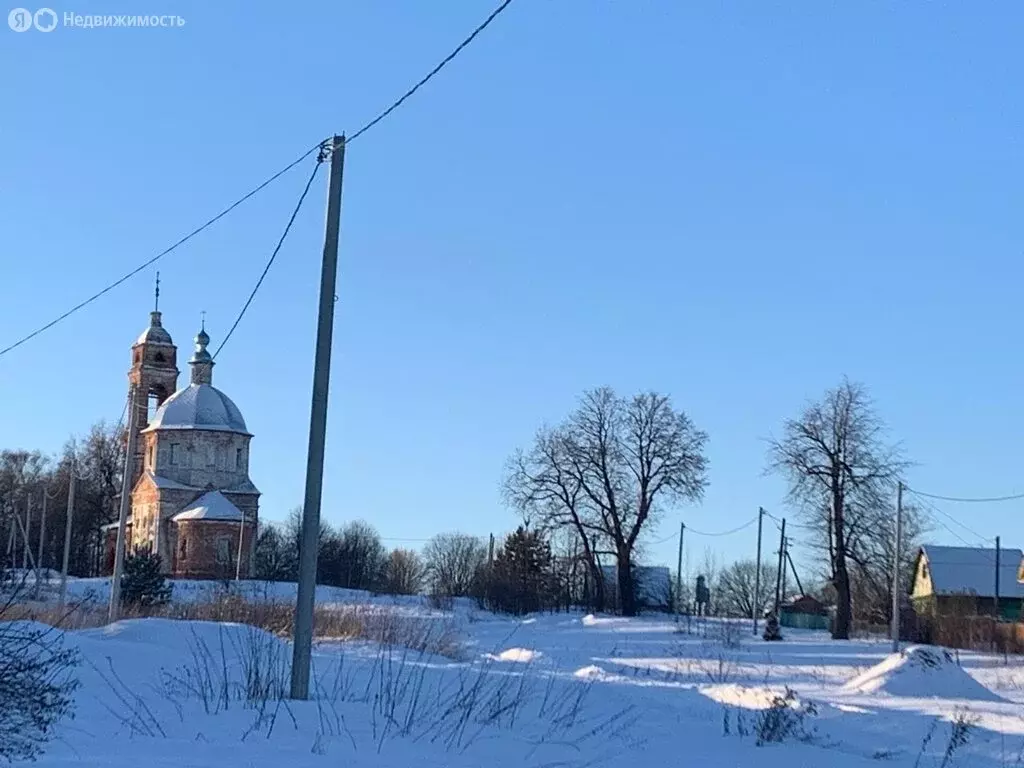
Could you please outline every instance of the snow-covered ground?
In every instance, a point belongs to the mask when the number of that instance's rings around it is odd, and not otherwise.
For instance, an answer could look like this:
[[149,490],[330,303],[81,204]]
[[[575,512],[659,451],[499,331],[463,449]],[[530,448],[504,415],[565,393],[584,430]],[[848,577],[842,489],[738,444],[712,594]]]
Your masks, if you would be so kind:
[[[782,642],[766,643],[753,636],[749,622],[703,621],[680,627],[669,617],[617,618],[555,613],[516,620],[476,611],[462,602],[453,618],[465,648],[461,659],[451,659],[360,642],[318,644],[314,658],[315,702],[282,701],[272,689],[290,661],[289,644],[261,631],[237,625],[147,619],[67,633],[64,640],[82,653],[76,718],[61,725],[40,766],[318,766],[572,766],[577,765],[808,766],[976,766],[983,768],[1024,765],[1024,660],[928,649],[890,658],[887,644],[864,641],[834,642],[822,633],[789,630]],[[757,746],[758,722],[790,690],[787,712],[807,711],[786,741]],[[323,601],[388,603],[404,612],[432,613],[419,598],[396,599],[325,589]],[[972,723],[967,743],[944,758],[956,718]],[[253,593],[288,599],[295,585],[275,585]],[[102,583],[74,585],[103,595]],[[197,591],[175,588],[180,600]],[[245,695],[246,688],[270,694]]]

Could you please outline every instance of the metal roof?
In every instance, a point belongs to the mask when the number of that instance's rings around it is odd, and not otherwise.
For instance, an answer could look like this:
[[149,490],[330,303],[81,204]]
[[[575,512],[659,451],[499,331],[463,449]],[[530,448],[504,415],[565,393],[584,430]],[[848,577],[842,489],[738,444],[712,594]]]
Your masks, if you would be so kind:
[[[934,594],[943,595],[967,594],[982,597],[995,597],[996,552],[994,548],[982,548],[923,545],[921,551],[927,564]],[[1018,574],[1024,554],[1021,549],[1005,548],[1000,551],[999,563],[1000,597],[1024,597],[1024,584],[1018,581]]]

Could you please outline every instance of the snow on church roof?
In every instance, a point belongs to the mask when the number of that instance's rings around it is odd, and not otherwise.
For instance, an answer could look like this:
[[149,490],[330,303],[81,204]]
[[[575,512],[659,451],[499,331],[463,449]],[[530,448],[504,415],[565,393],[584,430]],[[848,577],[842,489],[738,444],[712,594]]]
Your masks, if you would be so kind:
[[221,431],[249,434],[243,417],[240,411],[230,398],[222,392],[209,384],[193,384],[173,394],[158,408],[151,422],[144,432],[155,430],[182,430],[189,429]]
[[175,522],[201,520],[212,521],[243,521],[243,513],[219,491],[212,491],[205,494],[190,504],[171,518]]

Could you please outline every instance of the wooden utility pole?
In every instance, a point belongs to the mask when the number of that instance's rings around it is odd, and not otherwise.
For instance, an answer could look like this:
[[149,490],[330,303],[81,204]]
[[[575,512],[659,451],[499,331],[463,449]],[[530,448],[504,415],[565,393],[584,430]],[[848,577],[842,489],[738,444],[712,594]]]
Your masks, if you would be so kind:
[[59,605],[63,607],[65,602],[72,532],[72,522],[75,496],[76,478],[77,468],[74,454],[72,453],[70,469],[69,487],[67,503],[65,533],[60,588]]
[[784,562],[786,519],[783,517],[781,526],[780,541],[778,555],[778,565],[776,583],[774,607],[774,613],[777,619],[779,618],[779,608],[781,599],[780,594],[782,586]]
[[240,582],[241,576],[244,536],[244,531],[245,521],[244,510],[240,510],[241,514],[239,539],[238,542],[238,550],[236,568],[235,580]]
[[134,384],[130,386],[128,410],[129,414],[127,441],[121,488],[118,525],[116,537],[114,563],[110,589],[110,599],[108,607],[108,621],[112,623],[119,619],[121,604],[121,580],[123,571],[126,541],[126,527],[130,504],[131,484],[134,466],[139,410],[136,398],[136,389]]
[[892,572],[891,621],[890,630],[893,653],[898,653],[900,649],[900,606],[901,602],[900,565],[901,561],[900,556],[902,545],[902,528],[903,508],[902,504],[903,488],[903,483],[898,481],[894,539],[894,550]]
[[42,573],[45,566],[44,561],[44,545],[46,525],[47,504],[49,495],[45,487],[42,488],[42,500],[40,526],[35,574],[36,574],[34,594],[36,601],[40,596]]
[[677,561],[676,596],[675,605],[675,612],[677,616],[680,614],[680,608],[682,601],[682,570],[683,544],[685,529],[685,523],[681,521],[680,526]]
[[42,570],[45,566],[44,559],[44,544],[46,527],[47,504],[49,496],[44,486],[43,491],[40,525],[37,560],[37,567]]
[[30,546],[29,535],[31,523],[32,497],[31,492],[27,490],[26,495],[25,522],[22,526],[23,541],[22,566],[23,571],[27,570],[29,563]]
[[760,574],[762,539],[762,527],[764,512],[764,508],[759,506],[758,516],[757,550],[755,564],[755,582],[754,593],[752,603],[752,611],[753,633],[755,637],[758,633],[758,622],[760,587]]
[[322,264],[310,424],[302,524],[293,652],[290,686],[290,696],[294,699],[308,699],[320,518],[324,456],[336,285],[345,140],[344,136],[333,136],[329,147],[322,147],[319,161],[330,158],[329,190]]
[[1001,541],[999,536],[995,536],[995,584],[994,607],[994,615],[997,622],[1000,614],[999,608],[1000,592],[1000,572],[1001,550]]
[[781,584],[781,600],[783,603],[786,599],[786,586],[788,571],[788,539],[783,536],[782,551],[782,561],[781,565],[782,569]]

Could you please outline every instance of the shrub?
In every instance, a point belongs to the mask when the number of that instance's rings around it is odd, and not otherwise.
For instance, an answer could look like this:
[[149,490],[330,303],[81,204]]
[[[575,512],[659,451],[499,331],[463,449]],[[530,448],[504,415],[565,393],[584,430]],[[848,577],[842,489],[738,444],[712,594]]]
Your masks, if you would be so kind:
[[10,762],[20,759],[34,759],[41,754],[54,726],[64,717],[73,715],[73,694],[79,684],[72,674],[78,662],[77,651],[63,647],[62,635],[52,628],[7,620],[4,608],[0,605],[0,757]]
[[755,730],[758,746],[768,743],[779,743],[791,738],[806,740],[812,736],[804,727],[805,718],[817,714],[814,704],[798,702],[795,692],[787,687],[782,695],[776,695],[768,708],[761,710],[755,720]]

